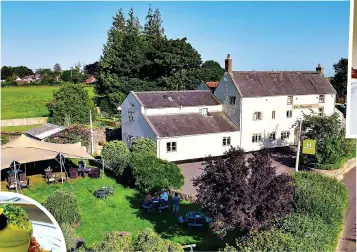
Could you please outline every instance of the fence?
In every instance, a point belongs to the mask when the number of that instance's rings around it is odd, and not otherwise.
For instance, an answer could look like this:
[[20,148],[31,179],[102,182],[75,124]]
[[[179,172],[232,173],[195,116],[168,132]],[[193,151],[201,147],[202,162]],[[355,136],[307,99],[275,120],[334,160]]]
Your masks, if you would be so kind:
[[48,117],[39,117],[35,118],[25,118],[15,119],[1,120],[1,127],[14,126],[15,126],[34,125],[47,123],[48,119]]

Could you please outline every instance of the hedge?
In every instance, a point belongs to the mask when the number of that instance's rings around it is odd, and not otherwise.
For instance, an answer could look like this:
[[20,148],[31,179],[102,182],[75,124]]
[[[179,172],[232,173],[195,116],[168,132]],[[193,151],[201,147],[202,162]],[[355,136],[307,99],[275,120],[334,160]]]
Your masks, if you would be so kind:
[[352,153],[347,156],[344,156],[339,159],[335,164],[313,164],[313,166],[312,168],[316,169],[329,170],[333,170],[338,169],[349,160],[356,157],[356,153],[354,150]]
[[325,251],[333,251],[336,249],[340,232],[341,232],[345,213],[347,208],[347,191],[346,186],[337,180],[320,174],[305,172],[294,173],[293,178],[296,188],[294,196],[294,212],[288,216],[278,221],[271,229],[261,232],[253,232],[247,236],[236,239],[236,247],[226,246],[225,251]]

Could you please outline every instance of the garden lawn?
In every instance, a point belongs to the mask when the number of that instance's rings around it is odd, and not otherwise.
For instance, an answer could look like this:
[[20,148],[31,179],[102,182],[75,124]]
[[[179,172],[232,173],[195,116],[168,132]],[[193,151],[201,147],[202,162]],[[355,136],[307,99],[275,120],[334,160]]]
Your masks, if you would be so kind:
[[[80,178],[64,184],[48,185],[44,183],[40,183],[32,184],[31,189],[25,189],[24,194],[42,203],[43,203],[48,195],[58,189],[63,187],[68,190],[72,191],[72,186],[79,201],[81,212],[81,224],[77,230],[77,234],[85,239],[87,247],[91,247],[93,243],[102,241],[104,238],[104,233],[111,231],[124,231],[131,232],[135,240],[138,233],[145,228],[152,228],[164,238],[169,239],[182,245],[191,244],[197,244],[196,250],[216,250],[223,247],[231,236],[222,241],[208,230],[189,230],[182,228],[177,224],[176,219],[171,213],[171,208],[161,216],[153,213],[144,213],[139,209],[143,196],[138,194],[136,190],[124,188],[122,185],[116,183],[114,179],[105,177],[100,179]],[[110,186],[115,188],[114,195],[110,195],[106,200],[101,200],[97,199],[93,196],[93,192],[102,186]],[[180,215],[190,211],[200,210],[199,206],[187,202],[183,202],[180,207]]]
[[[27,118],[40,117],[44,117],[48,116],[48,111],[46,105],[51,99],[54,90],[58,90],[61,86],[32,86],[28,87],[13,87],[1,88],[1,120],[8,119]],[[91,97],[94,97],[94,86],[86,87]]]
[[37,125],[29,125],[17,126],[13,126],[1,127],[1,132],[27,132],[27,131],[37,127],[41,126],[41,124]]

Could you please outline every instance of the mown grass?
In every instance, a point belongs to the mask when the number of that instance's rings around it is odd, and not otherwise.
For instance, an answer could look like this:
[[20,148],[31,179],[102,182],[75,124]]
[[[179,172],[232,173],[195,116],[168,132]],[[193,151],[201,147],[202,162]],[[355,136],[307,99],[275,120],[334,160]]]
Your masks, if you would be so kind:
[[0,128],[1,132],[27,132],[29,130],[33,129],[33,128],[41,126],[41,124],[37,125],[28,125],[18,126],[14,126],[2,127]]
[[[63,187],[67,190],[74,191],[78,199],[81,210],[81,223],[77,230],[77,234],[85,239],[87,247],[91,247],[95,242],[99,242],[103,240],[105,232],[114,231],[114,230],[132,232],[135,241],[137,234],[145,228],[152,228],[164,238],[169,239],[182,245],[191,244],[197,244],[196,250],[216,250],[223,247],[227,241],[233,241],[234,234],[227,236],[225,240],[221,240],[209,230],[190,230],[180,227],[177,223],[177,219],[171,213],[171,208],[161,216],[153,213],[143,213],[140,209],[140,205],[143,198],[136,190],[125,188],[113,179],[108,177],[98,179],[80,178],[64,184],[49,185],[44,182],[39,180],[32,184],[31,189],[25,189],[24,194],[42,203],[43,203],[48,195],[58,189]],[[107,186],[114,187],[115,191],[114,195],[110,195],[106,200],[98,200],[93,196],[93,192],[102,186]],[[180,214],[200,210],[198,205],[187,202],[182,202],[180,209]]]
[[[32,86],[28,87],[10,87],[1,89],[1,120],[8,119],[27,118],[38,117],[43,117],[48,116],[48,111],[46,105],[52,98],[53,91],[58,90],[61,86]],[[93,98],[95,94],[93,86],[89,86],[85,88]]]

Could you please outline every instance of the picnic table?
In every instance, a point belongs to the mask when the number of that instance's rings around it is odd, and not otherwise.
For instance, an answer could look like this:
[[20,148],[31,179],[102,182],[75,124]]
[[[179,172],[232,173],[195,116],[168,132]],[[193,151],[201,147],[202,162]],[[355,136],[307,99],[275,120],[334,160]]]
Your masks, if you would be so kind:
[[94,192],[94,194],[97,198],[101,199],[102,198],[106,199],[106,197],[110,194],[114,194],[114,188],[112,189],[108,186],[104,186]]
[[155,210],[159,212],[160,213],[162,213],[162,211],[169,208],[168,201],[162,200],[158,198],[153,198],[151,202],[148,203],[150,204],[144,205],[146,204],[142,204],[142,208],[147,212],[151,212]]
[[182,224],[187,224],[188,227],[202,227],[209,223],[211,220],[209,217],[200,212],[189,212],[184,216],[179,216],[178,219],[179,223]]

